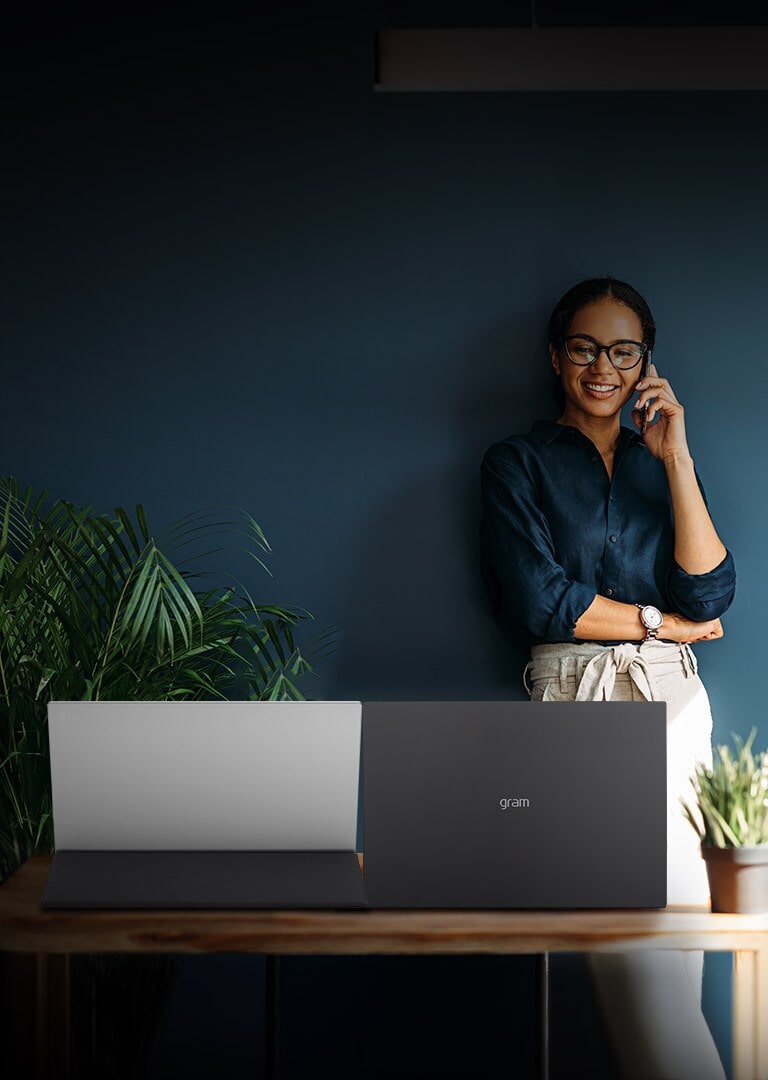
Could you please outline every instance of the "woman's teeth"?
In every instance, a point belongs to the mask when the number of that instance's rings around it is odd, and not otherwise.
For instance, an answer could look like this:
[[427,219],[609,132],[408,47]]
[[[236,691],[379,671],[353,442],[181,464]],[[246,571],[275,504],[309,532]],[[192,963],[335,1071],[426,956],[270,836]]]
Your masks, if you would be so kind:
[[597,396],[602,397],[608,397],[615,390],[619,388],[615,385],[607,387],[599,385],[586,383],[585,388]]

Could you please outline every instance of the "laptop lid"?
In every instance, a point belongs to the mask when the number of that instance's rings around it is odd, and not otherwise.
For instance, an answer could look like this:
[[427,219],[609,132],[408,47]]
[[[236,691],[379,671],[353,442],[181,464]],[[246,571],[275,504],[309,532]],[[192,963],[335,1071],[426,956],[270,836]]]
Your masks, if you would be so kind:
[[364,799],[364,876],[370,907],[465,908],[653,908],[666,906],[666,705],[662,702],[365,702],[363,725]]
[[361,720],[361,702],[51,702],[48,707],[55,844],[56,851],[354,851],[356,842]]

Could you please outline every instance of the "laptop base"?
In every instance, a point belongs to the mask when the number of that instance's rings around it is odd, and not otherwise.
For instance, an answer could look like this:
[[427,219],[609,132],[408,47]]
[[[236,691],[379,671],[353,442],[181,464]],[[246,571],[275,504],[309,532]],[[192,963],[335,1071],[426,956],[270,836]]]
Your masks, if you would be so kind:
[[360,909],[368,906],[358,859],[354,851],[56,851],[42,899],[42,908],[59,909],[158,909]]

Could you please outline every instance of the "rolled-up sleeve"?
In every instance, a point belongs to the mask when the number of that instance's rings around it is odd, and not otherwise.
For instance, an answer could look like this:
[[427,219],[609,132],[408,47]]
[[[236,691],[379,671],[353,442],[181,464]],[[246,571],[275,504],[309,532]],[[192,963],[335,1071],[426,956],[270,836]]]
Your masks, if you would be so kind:
[[736,578],[734,562],[731,552],[726,549],[726,555],[719,565],[707,573],[694,575],[686,573],[673,558],[667,577],[667,589],[674,611],[687,618],[697,621],[706,621],[720,617],[730,606],[734,598]]
[[576,622],[597,596],[595,588],[582,582],[570,580],[557,561],[548,523],[538,504],[534,483],[523,470],[487,451],[481,465],[482,518],[480,528],[483,559],[483,573],[495,620],[504,633],[519,641],[573,642]]
[[[731,606],[735,593],[736,577],[734,561],[731,552],[727,549],[723,560],[709,572],[695,575],[686,573],[673,558],[667,573],[667,591],[674,611],[687,618],[697,621],[706,621],[720,617]],[[705,504],[709,508],[706,492],[697,471],[694,466],[695,476]]]

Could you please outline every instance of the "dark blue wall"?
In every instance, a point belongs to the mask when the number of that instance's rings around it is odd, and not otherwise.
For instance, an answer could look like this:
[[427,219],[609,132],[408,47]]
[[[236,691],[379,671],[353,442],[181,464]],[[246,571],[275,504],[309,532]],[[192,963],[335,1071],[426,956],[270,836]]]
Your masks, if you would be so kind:
[[509,647],[489,619],[477,562],[478,465],[487,444],[554,412],[544,338],[548,309],[574,280],[606,272],[630,280],[648,297],[660,328],[655,361],[685,406],[689,441],[721,536],[737,560],[738,588],[722,640],[696,649],[714,710],[716,741],[758,725],[762,744],[768,735],[759,681],[753,677],[768,599],[758,539],[765,524],[767,370],[764,320],[768,218],[765,184],[768,97],[764,94],[376,94],[373,90],[373,24],[313,21],[256,28],[230,21],[179,30],[168,18],[156,32],[115,23],[96,38],[28,31],[17,43],[12,92],[6,99],[3,336],[5,402],[0,438],[1,471],[101,510],[142,501],[157,527],[197,507],[234,503],[261,522],[274,549],[272,581],[233,553],[231,566],[260,599],[300,604],[341,629],[336,651],[305,691],[314,697],[522,697],[522,655]]
[[[375,94],[371,28],[319,24],[268,29],[243,40],[197,37],[165,49],[132,39],[74,53],[73,65],[40,83],[27,71],[6,151],[4,346],[7,396],[2,428],[2,470],[98,509],[143,501],[157,526],[201,505],[236,503],[254,513],[272,542],[274,582],[242,565],[257,595],[302,604],[341,630],[337,651],[307,692],[319,697],[518,695],[520,663],[489,620],[477,567],[478,463],[488,443],[553,412],[543,337],[548,310],[564,289],[582,276],[612,271],[646,292],[660,325],[656,362],[684,404],[690,443],[722,536],[735,555],[740,586],[721,641],[697,649],[715,709],[717,737],[765,723],[757,684],[748,674],[766,592],[754,536],[761,526],[766,446],[761,420],[768,382],[764,361],[766,94]],[[569,149],[579,146],[593,167],[569,168]]]

